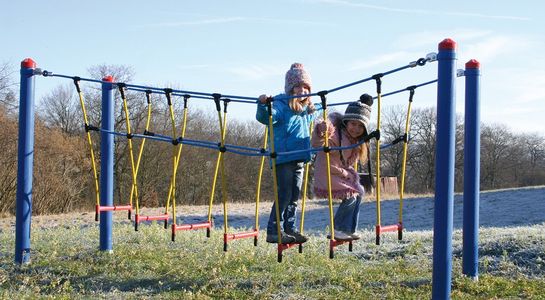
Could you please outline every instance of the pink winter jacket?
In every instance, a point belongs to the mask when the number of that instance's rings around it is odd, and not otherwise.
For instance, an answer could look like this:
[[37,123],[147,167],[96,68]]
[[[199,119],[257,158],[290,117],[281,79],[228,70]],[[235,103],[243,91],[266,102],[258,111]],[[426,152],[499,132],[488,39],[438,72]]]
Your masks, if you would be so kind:
[[[359,194],[363,195],[364,191],[363,187],[359,184],[359,176],[354,169],[354,165],[358,159],[358,147],[350,149],[342,150],[345,166],[342,162],[339,150],[332,150],[330,153],[330,169],[331,175],[332,197],[336,199],[344,199]],[[317,153],[314,169],[314,193],[316,197],[324,198],[328,197],[327,169],[326,154],[322,151]],[[338,132],[333,124],[337,124],[341,122],[342,115],[338,113],[333,113],[329,115],[328,127],[329,147],[349,146],[357,142],[348,135],[344,129]],[[320,131],[322,121],[315,126],[312,136],[311,141],[313,147],[322,147],[324,142],[323,132]],[[341,146],[339,144],[339,134],[342,134]]]

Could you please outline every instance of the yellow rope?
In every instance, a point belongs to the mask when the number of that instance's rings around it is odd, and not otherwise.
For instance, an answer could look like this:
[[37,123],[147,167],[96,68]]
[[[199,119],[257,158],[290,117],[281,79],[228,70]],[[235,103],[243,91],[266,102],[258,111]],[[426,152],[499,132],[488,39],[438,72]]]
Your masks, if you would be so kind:
[[[255,229],[259,231],[259,206],[261,187],[262,176],[265,162],[265,156],[262,156],[260,166],[257,183],[256,194],[255,218]],[[267,145],[268,131],[268,127],[265,127],[263,149],[266,149]]]
[[[381,169],[380,164],[380,139],[376,139],[376,207],[377,221],[376,225],[379,226],[381,225],[381,197],[380,192],[381,192],[380,169]],[[377,98],[377,129],[380,133],[381,119],[381,93],[378,93]]]
[[[182,140],[185,136],[187,121],[187,113],[188,109],[186,105],[183,111],[183,122],[181,132],[181,134]],[[178,151],[176,157],[176,171],[179,167],[180,162],[183,145],[181,142],[179,145],[178,143]],[[169,201],[172,188],[173,190],[173,184],[171,180],[171,184],[169,188],[169,196],[167,200],[167,204],[165,207],[165,214],[168,214],[169,205]],[[176,204],[177,203],[173,202],[173,218],[175,219],[177,214],[176,209]],[[176,173],[177,175],[177,170]]]
[[[332,193],[331,173],[330,162],[330,154],[328,150],[325,154],[326,156],[327,175],[328,195],[328,200],[330,220],[330,232],[331,240],[335,240],[334,229],[334,220],[333,207],[332,198],[333,200]],[[329,148],[329,134],[326,126],[324,141],[324,147]],[[324,107],[323,112],[323,118],[327,125],[327,107]]]
[[[168,210],[170,206],[170,202],[172,201],[173,211],[172,218],[173,216],[173,224],[176,225],[176,207],[175,209],[176,201],[176,182],[177,162],[178,162],[177,158],[177,154],[178,150],[181,145],[180,143],[175,143],[177,144],[173,144],[172,159],[172,173],[167,201],[165,208],[166,209],[165,213],[168,214]],[[172,137],[173,141],[177,139],[176,134],[176,126],[174,114],[174,110],[171,101],[171,91],[164,91],[167,98],[168,102],[172,131]]]
[[[224,160],[224,155],[222,155],[221,158],[221,174],[222,194],[222,198],[224,214],[224,234],[227,234],[228,223],[227,206],[227,189],[226,176]],[[227,123],[227,113],[225,110],[223,116],[223,122],[221,138],[221,147],[224,147],[225,143],[225,139]]]
[[[211,192],[209,201],[208,216],[208,222],[212,222],[212,207],[215,193],[215,189],[218,175],[222,159],[222,152],[218,150],[218,153],[215,170],[212,184],[211,188]],[[221,114],[221,110],[218,110],[218,118],[220,126],[221,138],[222,140],[223,138],[223,132],[224,134],[222,118]]]
[[[147,118],[145,127],[145,131],[146,133],[149,129],[151,117],[152,106],[150,97],[150,93],[146,93],[147,103],[148,103],[147,108]],[[138,175],[139,169],[140,164],[146,139],[147,138],[143,138],[141,143],[140,145],[138,157],[136,167],[136,176]],[[137,196],[136,199],[135,204],[136,210],[136,214],[139,215],[139,200]],[[131,189],[130,202],[132,203],[134,189],[134,185]]]
[[[275,208],[277,228],[278,240],[278,244],[282,244],[282,234],[280,220],[280,215],[278,195],[278,187],[276,163],[276,155],[272,156],[273,186],[273,193],[275,201]],[[273,128],[272,107],[272,103],[268,103],[269,107],[271,111],[269,111],[269,122],[270,144],[270,152],[271,154],[275,153],[274,132]]]
[[[309,175],[309,168],[310,164],[308,161],[305,165],[304,185],[303,190],[302,205],[301,214],[300,229],[300,233],[303,234],[304,230],[304,224],[305,208],[307,196],[308,181]],[[310,136],[312,136],[314,123],[312,120],[309,127],[309,132]]]
[[[128,138],[128,142],[130,158],[132,179],[131,195],[129,204],[132,206],[132,201],[133,191],[136,198],[138,199],[138,193],[136,169],[134,158],[133,149],[132,138]],[[131,129],[128,108],[127,99],[124,93],[124,88],[120,86],[119,89],[122,97],[124,114],[125,114],[127,134],[130,136],[132,134]]]
[[[92,169],[93,171],[93,177],[95,185],[96,205],[99,206],[100,204],[100,192],[99,187],[98,174],[95,160],[95,156],[93,146],[92,140],[90,132],[86,129],[86,134],[89,147],[90,151]],[[74,80],[74,84],[75,84],[78,92],[80,103],[85,124],[85,126],[89,126],[87,114],[85,106],[84,101],[83,95],[80,89],[79,81]]]
[[408,149],[408,136],[410,128],[410,123],[411,111],[412,101],[409,102],[405,127],[405,137],[403,147],[402,173],[401,176],[400,194],[399,213],[398,219],[400,224],[401,222],[402,224],[403,216],[402,212],[403,208],[403,202],[405,182],[406,168],[407,155]]

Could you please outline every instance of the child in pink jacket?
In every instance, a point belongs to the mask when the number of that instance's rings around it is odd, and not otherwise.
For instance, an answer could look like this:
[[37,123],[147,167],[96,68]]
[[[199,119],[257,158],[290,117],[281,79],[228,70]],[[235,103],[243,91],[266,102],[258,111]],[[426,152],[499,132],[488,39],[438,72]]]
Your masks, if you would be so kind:
[[[342,150],[331,150],[330,155],[330,166],[332,195],[334,199],[341,199],[342,201],[334,217],[335,240],[353,240],[361,238],[356,234],[359,216],[359,209],[364,190],[359,181],[359,176],[354,167],[357,161],[367,162],[369,150],[369,143],[367,142],[353,148]],[[329,147],[344,147],[358,144],[362,138],[368,134],[368,128],[373,100],[371,96],[364,94],[360,100],[349,104],[344,115],[337,113],[330,114],[328,120],[316,124],[311,141],[313,147],[320,147],[324,145],[325,129],[328,133]],[[328,190],[326,156],[323,151],[317,153],[314,169],[314,193],[316,197],[328,198]]]

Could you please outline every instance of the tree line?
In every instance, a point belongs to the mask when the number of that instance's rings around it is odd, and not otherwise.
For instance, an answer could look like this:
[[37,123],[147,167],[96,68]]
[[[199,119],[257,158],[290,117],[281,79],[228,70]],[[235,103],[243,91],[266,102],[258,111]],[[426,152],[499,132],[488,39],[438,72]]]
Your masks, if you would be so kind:
[[[59,85],[38,101],[36,112],[33,193],[33,209],[35,214],[58,213],[80,210],[91,210],[96,202],[89,149],[85,135],[79,97],[72,82]],[[481,124],[481,190],[545,184],[545,138],[538,133],[517,134],[502,124]],[[15,212],[18,124],[18,88],[13,69],[5,62],[0,67],[0,136],[0,150],[3,154],[0,158],[0,214],[11,214]],[[434,193],[434,173],[436,120],[435,107],[413,109],[412,115],[405,192],[410,193]],[[176,180],[177,204],[208,204],[218,151],[213,149],[184,145]],[[138,174],[139,201],[141,206],[158,207],[165,206],[172,172],[172,155],[176,148],[172,144],[150,140],[146,142]],[[252,202],[256,200],[257,181],[261,159],[226,152],[225,160],[227,199],[234,202]],[[127,139],[116,137],[114,168],[115,187],[114,203],[128,204],[132,181],[131,168]],[[217,112],[193,109],[190,103],[187,121],[186,137],[190,139],[219,142],[220,138]],[[257,148],[262,148],[265,127],[256,121],[243,121],[229,118],[225,143]],[[403,135],[407,108],[400,106],[390,106],[383,110],[381,140],[383,144]],[[142,133],[147,119],[147,101],[144,93],[126,91],[132,132]],[[168,108],[163,96],[153,94],[151,100],[153,107],[150,123],[150,131],[171,136],[172,127]],[[381,169],[384,176],[400,177],[403,151],[401,143],[381,151]],[[90,125],[101,126],[101,93],[99,84],[82,87]],[[89,77],[99,79],[112,74],[118,82],[130,82],[135,74],[129,66],[101,65],[88,68]],[[455,191],[463,191],[463,120],[458,117],[456,123]],[[264,168],[261,189],[261,200],[270,202],[273,198],[271,170],[267,161]],[[115,94],[115,131],[126,132],[126,123],[118,90]],[[174,102],[177,132],[180,132],[183,102],[179,99]],[[100,168],[100,141],[98,133],[92,132],[94,151]],[[219,180],[214,197],[216,204],[222,200]],[[143,139],[133,138],[135,158]],[[254,114],[253,108],[247,113]]]

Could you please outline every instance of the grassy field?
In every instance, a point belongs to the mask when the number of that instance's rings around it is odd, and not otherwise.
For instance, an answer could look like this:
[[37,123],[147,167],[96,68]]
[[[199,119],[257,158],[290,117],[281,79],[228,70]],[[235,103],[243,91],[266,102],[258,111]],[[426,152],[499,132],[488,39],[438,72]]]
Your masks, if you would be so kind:
[[[348,252],[346,245],[338,247],[334,259],[329,259],[327,241],[324,236],[312,236],[301,255],[295,247],[285,251],[283,263],[276,263],[276,247],[264,242],[264,232],[257,247],[253,247],[253,238],[230,242],[228,252],[223,252],[222,230],[214,230],[211,238],[205,238],[204,231],[181,232],[172,243],[168,232],[158,225],[142,226],[139,232],[135,232],[129,223],[116,224],[114,231],[114,253],[98,252],[98,226],[91,222],[78,224],[73,222],[69,224],[32,229],[32,263],[20,266],[13,263],[14,234],[12,229],[3,228],[0,232],[0,297],[4,299],[38,298],[79,299],[85,298],[196,299],[220,298],[245,299],[425,299],[431,296],[432,252],[432,232],[405,232],[404,241],[398,242],[393,235],[384,237],[382,246],[374,246],[374,233],[364,230],[362,240],[354,244],[354,252]],[[545,299],[545,224],[528,227],[500,228],[486,228],[480,231],[480,279],[475,282],[461,275],[461,232],[454,233],[454,250],[452,299]]]

